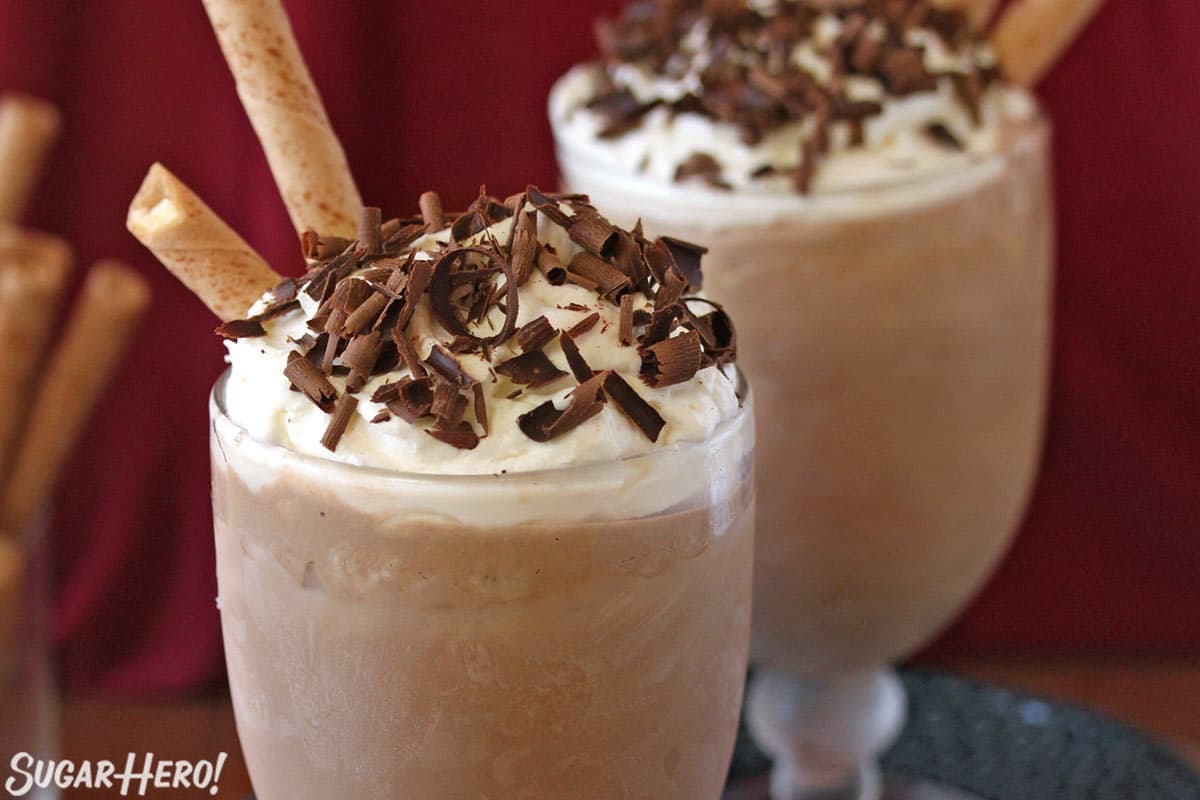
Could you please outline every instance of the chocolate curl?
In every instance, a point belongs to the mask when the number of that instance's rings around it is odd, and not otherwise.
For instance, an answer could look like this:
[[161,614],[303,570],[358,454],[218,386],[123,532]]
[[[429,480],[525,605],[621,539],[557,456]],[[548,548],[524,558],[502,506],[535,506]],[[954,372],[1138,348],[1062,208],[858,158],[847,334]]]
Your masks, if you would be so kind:
[[445,219],[440,197],[436,192],[429,191],[422,194],[419,199],[419,206],[423,221],[429,231],[439,231],[445,227]]
[[358,406],[358,399],[352,395],[346,394],[340,397],[335,404],[331,417],[321,441],[322,446],[332,452],[336,451],[337,446],[353,418]]
[[1006,76],[1024,87],[1034,86],[1076,38],[1105,0],[1020,0],[1007,9],[998,21],[992,36],[992,44],[999,62]]
[[608,373],[598,373],[592,378],[576,387],[570,395],[567,409],[559,411],[551,400],[518,417],[518,426],[527,437],[539,443],[543,443],[570,432],[603,410],[605,403],[603,384]]
[[5,478],[17,444],[15,437],[25,418],[33,388],[31,379],[48,343],[72,262],[72,252],[65,242],[52,236],[0,226],[0,342],[4,343],[5,353],[0,362],[0,485]]
[[238,94],[262,145],[278,187],[297,233],[312,229],[326,236],[355,237],[358,213],[363,204],[341,145],[334,133],[320,97],[307,68],[280,0],[204,0],[204,5],[223,52],[236,81]]
[[6,94],[0,101],[0,222],[18,221],[43,169],[50,151],[58,137],[61,125],[60,113],[53,105],[33,98],[15,94]]
[[130,206],[127,218],[127,229],[144,245],[223,322],[244,317],[250,306],[280,283],[281,277],[231,228],[222,220],[191,190],[161,164],[154,164]]
[[94,265],[83,285],[80,297],[61,341],[51,356],[34,399],[12,474],[0,497],[0,526],[13,531],[24,531],[34,513],[45,503],[66,457],[70,454],[100,395],[115,372],[135,328],[150,300],[149,284],[137,272],[119,262],[107,261]]

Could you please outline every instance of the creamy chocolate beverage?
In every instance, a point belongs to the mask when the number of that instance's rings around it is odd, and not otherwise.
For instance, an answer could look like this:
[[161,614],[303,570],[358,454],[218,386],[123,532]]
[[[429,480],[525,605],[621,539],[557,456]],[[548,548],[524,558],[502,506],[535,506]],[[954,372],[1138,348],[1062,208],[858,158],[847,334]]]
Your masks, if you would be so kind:
[[600,26],[604,62],[579,66],[558,83],[549,101],[564,181],[621,222],[641,218],[648,232],[673,234],[707,245],[705,289],[738,319],[744,366],[755,386],[761,440],[757,449],[759,496],[753,661],[816,681],[860,673],[909,654],[945,625],[990,574],[1021,519],[1038,462],[1047,387],[1052,265],[1052,216],[1048,187],[1047,130],[1029,93],[1004,81],[989,47],[967,28],[962,13],[916,2],[767,1],[703,6],[697,2],[635,4],[619,21]]
[[308,273],[269,292],[241,319],[223,323],[231,367],[213,394],[212,462],[220,603],[230,681],[243,746],[258,800],[365,798],[711,798],[719,798],[737,726],[749,635],[753,541],[752,421],[734,369],[735,333],[721,306],[693,296],[702,253],[693,245],[615,228],[579,196],[547,197],[533,188],[504,202],[482,195],[466,214],[445,216],[435,194],[422,197],[423,217],[380,224],[377,210],[365,209],[358,241],[305,236]]

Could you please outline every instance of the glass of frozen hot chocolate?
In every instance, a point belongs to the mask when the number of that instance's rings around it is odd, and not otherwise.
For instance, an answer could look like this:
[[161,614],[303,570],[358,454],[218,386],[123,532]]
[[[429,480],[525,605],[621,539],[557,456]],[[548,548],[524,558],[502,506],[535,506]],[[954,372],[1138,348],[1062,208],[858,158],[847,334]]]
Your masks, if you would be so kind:
[[549,102],[564,183],[623,224],[640,219],[649,233],[676,235],[707,246],[705,289],[738,319],[744,367],[754,384],[759,418],[756,588],[751,659],[761,668],[750,702],[751,729],[776,759],[774,797],[869,797],[877,783],[872,760],[895,737],[903,718],[903,693],[883,667],[920,647],[949,622],[990,575],[1019,524],[1037,468],[1047,391],[1053,247],[1046,123],[1030,93],[1005,79],[990,46],[969,28],[963,13],[922,2],[792,1],[705,3],[684,1],[632,4],[622,18],[598,27],[603,62],[579,66],[557,82]]
[[217,331],[229,341],[229,369],[213,390],[211,448],[219,594],[229,677],[241,741],[258,800],[465,798],[717,800],[736,735],[749,638],[753,550],[753,416],[735,362],[736,333],[722,306],[699,296],[702,247],[611,225],[583,196],[547,196],[532,187],[502,202],[482,192],[465,213],[447,215],[434,192],[420,197],[420,216],[383,222],[379,208],[364,207],[279,0],[204,0],[297,232],[309,268],[299,279],[285,279],[163,165],[153,165],[129,209],[127,227],[223,321]]

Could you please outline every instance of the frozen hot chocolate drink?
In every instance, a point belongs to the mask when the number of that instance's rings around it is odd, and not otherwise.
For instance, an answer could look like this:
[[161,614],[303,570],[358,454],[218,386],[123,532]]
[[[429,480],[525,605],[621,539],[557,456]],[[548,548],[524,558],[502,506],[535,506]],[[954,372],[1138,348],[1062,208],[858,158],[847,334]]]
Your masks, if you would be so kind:
[[128,228],[221,318],[231,367],[213,391],[211,448],[219,594],[228,669],[239,731],[258,800],[460,798],[717,800],[736,733],[749,637],[753,543],[753,423],[737,371],[734,326],[720,305],[697,296],[703,247],[613,226],[582,196],[547,196],[533,188],[502,201],[483,192],[464,214],[446,214],[436,193],[420,197],[420,216],[383,222],[379,209],[363,208],[278,0],[204,0],[294,222],[309,266],[302,278],[283,279],[171,172],[155,164],[129,209]]
[[707,244],[705,288],[737,316],[761,420],[784,420],[758,447],[760,496],[755,658],[816,677],[882,663],[918,647],[979,586],[1018,521],[1035,470],[1046,384],[1052,223],[1046,185],[1046,130],[1029,93],[1004,81],[989,47],[966,28],[964,15],[922,3],[804,2],[722,3],[722,13],[703,13],[699,2],[637,4],[619,21],[601,27],[605,63],[580,66],[558,84],[550,101],[565,181],[613,215]]
[[734,330],[719,306],[690,296],[701,252],[689,244],[614,228],[580,197],[549,198],[533,189],[504,203],[482,195],[468,213],[445,217],[435,196],[424,196],[425,217],[385,223],[368,209],[358,241],[305,238],[310,267],[303,279],[284,281],[240,319],[225,322],[230,368],[213,395],[212,459],[219,590],[229,674],[243,747],[259,800],[347,797],[676,798],[718,798],[736,729],[749,633],[753,535],[752,426],[733,370]]
[[[952,3],[869,0],[774,0],[720,3],[664,0],[631,4],[621,19],[598,26],[602,61],[576,67],[554,87],[549,105],[564,182],[621,223],[641,219],[648,232],[676,235],[707,245],[705,290],[741,321],[739,331],[760,419],[758,544],[752,660],[823,686],[850,675],[860,697],[896,697],[893,690],[860,677],[922,645],[958,611],[993,569],[1019,522],[1036,471],[1046,394],[1052,267],[1052,218],[1048,189],[1047,128],[1029,91],[1006,79],[1005,63]],[[818,754],[808,777],[776,786],[779,797],[840,783],[859,757],[845,758],[829,731],[813,731],[813,739],[784,749]],[[895,730],[899,705],[890,701],[883,727]]]

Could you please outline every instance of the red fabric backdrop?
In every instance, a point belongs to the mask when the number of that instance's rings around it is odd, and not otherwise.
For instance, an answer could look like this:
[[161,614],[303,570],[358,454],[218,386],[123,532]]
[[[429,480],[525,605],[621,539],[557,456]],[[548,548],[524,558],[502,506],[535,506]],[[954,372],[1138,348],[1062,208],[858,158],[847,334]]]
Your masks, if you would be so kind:
[[[1028,522],[1011,558],[970,614],[935,649],[935,653],[967,649],[1200,648],[1200,141],[1200,4],[1193,0],[1113,0],[1040,90],[1055,119],[1061,247],[1055,380],[1046,462]],[[71,689],[128,695],[169,693],[219,681],[222,671],[208,502],[205,395],[223,364],[211,316],[125,233],[125,208],[152,160],[167,163],[276,264],[298,264],[292,232],[199,2],[0,0],[0,86],[46,95],[65,111],[67,135],[28,221],[72,238],[84,263],[103,256],[122,256],[148,274],[157,294],[148,329],[101,408],[58,493],[54,527],[59,558],[57,621],[63,676]],[[291,0],[296,29],[366,198],[390,211],[412,211],[419,191],[435,186],[454,202],[467,202],[482,181],[502,196],[532,181],[553,185],[556,174],[544,110],[546,90],[557,75],[592,52],[590,17],[615,11],[618,1],[401,3]]]

